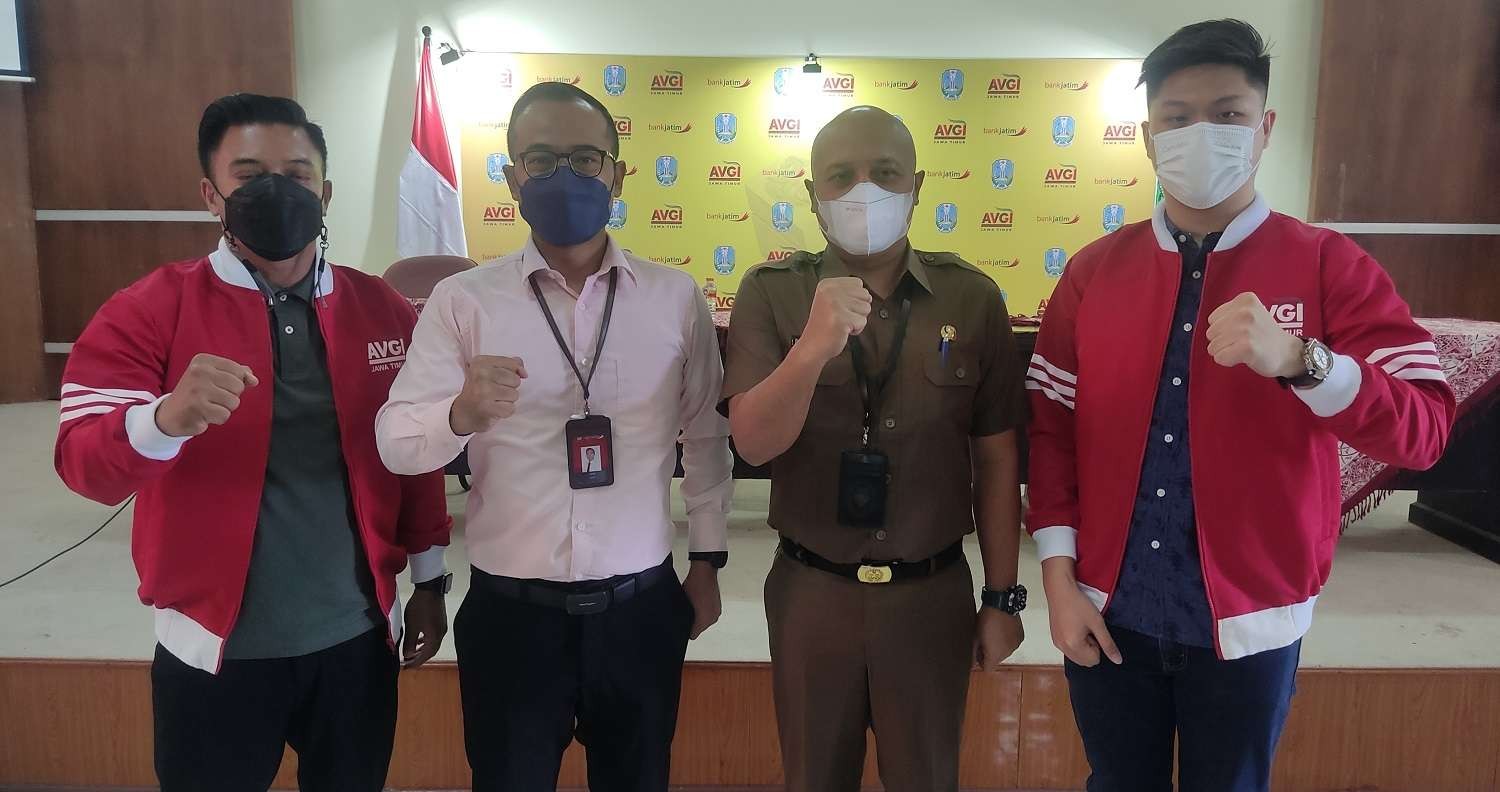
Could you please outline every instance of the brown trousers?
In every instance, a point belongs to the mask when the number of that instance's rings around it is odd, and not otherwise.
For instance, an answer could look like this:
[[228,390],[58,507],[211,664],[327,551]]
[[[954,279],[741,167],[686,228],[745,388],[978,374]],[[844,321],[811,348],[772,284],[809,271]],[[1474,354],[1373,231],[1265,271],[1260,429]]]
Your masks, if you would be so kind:
[[867,729],[874,729],[880,776],[887,792],[957,792],[961,732],[971,665],[976,614],[972,578],[966,561],[957,562],[932,577],[887,584],[863,584],[810,568],[779,554],[764,585],[775,698],[787,792],[858,792],[865,762]]

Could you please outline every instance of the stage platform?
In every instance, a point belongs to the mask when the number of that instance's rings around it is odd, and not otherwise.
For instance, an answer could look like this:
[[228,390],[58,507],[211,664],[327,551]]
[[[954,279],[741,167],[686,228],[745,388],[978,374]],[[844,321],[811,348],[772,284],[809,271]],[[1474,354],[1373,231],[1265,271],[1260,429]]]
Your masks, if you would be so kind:
[[[1275,789],[1449,792],[1500,790],[1500,566],[1405,522],[1412,495],[1403,492],[1347,531],[1303,651],[1299,693],[1282,751]],[[150,611],[136,601],[127,510],[97,537],[42,570],[0,592],[0,789],[30,785],[137,788],[150,786],[149,682],[145,664],[153,649]],[[767,481],[742,481],[737,488],[731,520],[731,566],[723,573],[724,617],[690,649],[674,775],[684,785],[723,788],[770,788],[779,782],[761,592],[776,540],[766,523]],[[1021,580],[1037,593],[1025,617],[1029,638],[1000,674],[974,675],[963,763],[966,789],[1081,789],[1084,767],[1070,720],[1058,652],[1051,646],[1034,545],[1023,539]],[[82,499],[64,489],[51,467],[57,404],[0,405],[0,580],[7,579],[87,535],[114,510]],[[466,784],[451,640],[431,666],[403,678],[401,737],[391,779],[396,788],[461,788]],[[450,615],[468,587],[463,542],[464,496],[450,478],[456,532],[447,560],[456,575]],[[582,766],[575,749],[565,769],[564,785],[583,786]],[[978,545],[966,544],[971,564],[978,569]],[[686,559],[685,538],[679,537],[677,558]]]

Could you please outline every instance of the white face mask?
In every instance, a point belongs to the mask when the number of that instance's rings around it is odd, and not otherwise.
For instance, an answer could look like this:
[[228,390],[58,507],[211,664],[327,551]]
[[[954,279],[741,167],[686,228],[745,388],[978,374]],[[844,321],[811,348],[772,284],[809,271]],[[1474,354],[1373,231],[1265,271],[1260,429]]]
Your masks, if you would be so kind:
[[883,189],[871,182],[861,182],[840,198],[833,200],[818,200],[819,215],[829,240],[842,250],[852,255],[865,256],[887,250],[907,236],[914,199],[914,193],[896,194]]
[[1221,203],[1245,185],[1258,168],[1259,160],[1252,163],[1255,137],[1261,126],[1250,127],[1200,122],[1187,127],[1153,134],[1156,172],[1164,190],[1186,206],[1196,209],[1209,209]]

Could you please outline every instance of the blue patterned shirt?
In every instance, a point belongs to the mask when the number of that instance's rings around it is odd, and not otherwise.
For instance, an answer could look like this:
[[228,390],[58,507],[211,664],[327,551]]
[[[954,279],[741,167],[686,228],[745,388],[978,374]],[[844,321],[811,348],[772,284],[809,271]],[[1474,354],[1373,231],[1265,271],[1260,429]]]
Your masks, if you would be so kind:
[[1213,617],[1207,600],[1196,531],[1188,431],[1188,384],[1192,345],[1197,326],[1208,256],[1220,238],[1218,233],[1207,236],[1202,245],[1167,222],[1182,255],[1182,273],[1173,322],[1165,352],[1122,570],[1105,616],[1108,624],[1181,644],[1213,648]]

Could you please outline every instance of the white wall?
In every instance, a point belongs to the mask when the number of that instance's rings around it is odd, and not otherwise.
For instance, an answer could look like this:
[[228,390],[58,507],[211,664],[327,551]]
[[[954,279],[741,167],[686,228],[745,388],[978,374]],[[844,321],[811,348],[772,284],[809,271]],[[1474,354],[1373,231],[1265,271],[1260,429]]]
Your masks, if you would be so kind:
[[326,127],[335,192],[328,221],[334,260],[378,272],[395,260],[396,181],[409,145],[420,26],[432,25],[435,41],[455,41],[468,49],[505,51],[752,56],[796,56],[811,51],[830,56],[997,58],[1094,57],[1141,57],[1182,24],[1209,18],[1238,17],[1253,23],[1271,43],[1274,58],[1270,102],[1280,113],[1276,134],[1259,173],[1259,184],[1275,208],[1302,218],[1307,212],[1322,0],[936,0],[753,0],[749,3],[700,0],[296,0],[295,19],[298,100]]

